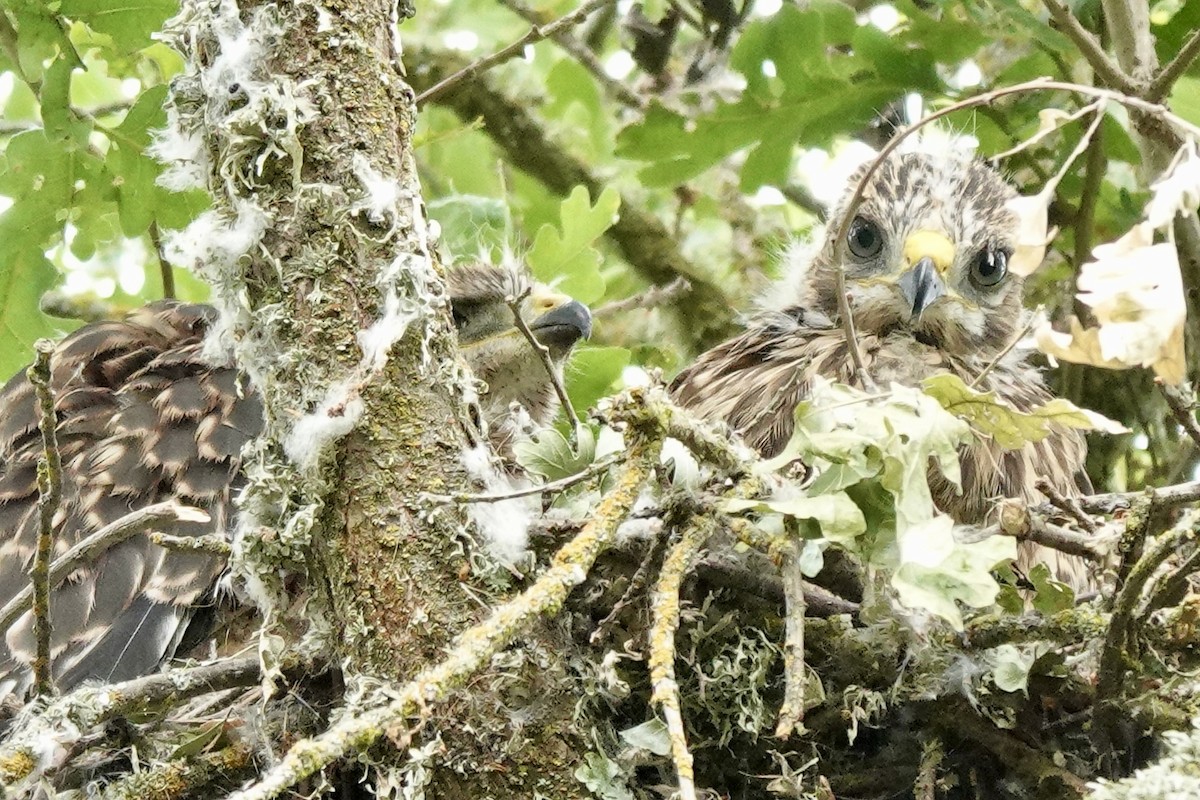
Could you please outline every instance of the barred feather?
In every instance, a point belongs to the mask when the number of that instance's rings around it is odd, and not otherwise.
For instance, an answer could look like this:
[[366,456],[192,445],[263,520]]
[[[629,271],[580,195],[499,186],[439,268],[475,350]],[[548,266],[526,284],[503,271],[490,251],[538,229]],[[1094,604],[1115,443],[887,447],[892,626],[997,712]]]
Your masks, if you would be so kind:
[[[210,364],[202,354],[203,340],[216,312],[209,307],[164,301],[140,309],[124,320],[89,324],[62,340],[51,358],[51,371],[64,476],[62,503],[54,520],[56,558],[85,537],[139,508],[172,498],[207,511],[211,521],[165,523],[156,530],[181,536],[224,535],[233,528],[234,498],[243,482],[240,472],[242,447],[263,430],[263,410],[256,392],[232,364]],[[51,595],[52,669],[60,690],[90,679],[119,681],[152,672],[183,643],[194,644],[205,636],[188,625],[208,626],[211,615],[196,613],[211,602],[225,560],[211,555],[164,550],[142,534],[119,544],[70,575]],[[470,266],[450,271],[449,289],[466,361],[493,390],[483,398],[484,417],[501,440],[513,434],[503,424],[512,402],[524,405],[535,422],[548,423],[558,407],[540,358],[514,326],[505,298],[528,287],[525,277],[500,267]],[[38,535],[36,465],[42,451],[33,389],[22,370],[0,392],[0,606],[26,587]],[[541,311],[554,325],[545,329],[546,342],[560,366],[576,340],[591,327],[586,307],[536,286],[529,317]],[[26,613],[0,636],[0,697],[28,688],[34,649],[32,612]]]

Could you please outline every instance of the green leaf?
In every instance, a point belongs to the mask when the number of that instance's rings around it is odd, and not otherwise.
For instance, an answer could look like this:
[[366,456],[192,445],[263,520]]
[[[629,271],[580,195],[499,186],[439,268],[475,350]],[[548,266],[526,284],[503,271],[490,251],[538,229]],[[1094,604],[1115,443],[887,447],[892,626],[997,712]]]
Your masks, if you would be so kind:
[[1037,655],[1032,652],[1024,652],[1014,644],[1003,644],[991,649],[987,655],[993,682],[1001,691],[1027,693],[1029,676]]
[[626,784],[626,778],[619,764],[596,752],[589,752],[584,757],[583,761],[574,772],[574,777],[585,785],[594,795],[602,800],[634,800],[634,796]]
[[1010,537],[993,536],[976,543],[958,542],[953,533],[954,522],[947,516],[941,515],[922,524],[909,526],[900,537],[900,565],[892,579],[892,584],[902,604],[910,608],[923,610],[942,618],[957,630],[963,630],[963,619],[959,604],[979,608],[994,604],[1000,588],[992,573],[994,566],[1016,557],[1016,541]]
[[550,428],[541,431],[534,437],[517,443],[514,447],[514,453],[519,464],[528,471],[550,481],[575,475],[590,466],[596,459],[596,438],[590,428],[582,426],[576,448],[572,447],[567,437],[557,430]]
[[666,724],[657,718],[653,718],[641,724],[618,732],[620,737],[630,745],[653,753],[660,756],[666,756],[670,754],[670,742]]
[[225,730],[225,722],[221,719],[204,724],[196,734],[183,742],[172,751],[168,758],[172,760],[177,759],[194,757],[206,752],[219,741]]
[[560,226],[543,225],[538,232],[533,246],[527,256],[527,262],[536,277],[585,303],[591,303],[604,295],[604,282],[599,270],[601,255],[591,246],[615,221],[620,202],[620,194],[612,187],[604,189],[594,206],[590,203],[587,188],[578,185],[560,205]]
[[178,0],[60,0],[59,9],[60,13],[70,19],[82,22],[96,32],[109,35],[119,52],[134,52],[152,44],[150,34],[160,29],[164,21],[178,10]]
[[597,400],[609,394],[612,388],[630,362],[631,354],[629,350],[619,347],[606,347],[588,346],[579,348],[572,355],[565,369],[566,387],[573,406],[580,414],[595,404]]
[[727,501],[724,510],[729,513],[747,510],[771,511],[800,519],[811,519],[819,524],[822,534],[828,540],[842,544],[850,543],[867,529],[862,511],[844,491],[831,494],[805,497],[771,498],[754,500],[738,499]]
[[58,274],[39,249],[18,250],[6,248],[0,251],[0,376],[8,377],[31,361],[32,343],[40,337],[54,336],[57,332],[52,320],[40,311],[39,304],[42,293],[54,285]]
[[1052,432],[1053,425],[1084,430],[1100,430],[1110,433],[1129,432],[1123,426],[1098,414],[1081,410],[1065,399],[1057,398],[1023,413],[998,399],[994,392],[979,392],[967,386],[958,376],[946,373],[925,379],[922,384],[926,393],[938,401],[941,406],[956,416],[969,422],[975,431],[993,438],[1001,447],[1011,450],[1019,449],[1027,444],[1040,441]]
[[[428,206],[429,215],[441,225],[441,241],[448,251],[461,257],[498,256],[507,244],[511,221],[507,204],[498,199],[474,195],[458,194],[430,202]],[[484,258],[490,261],[495,258]]]
[[1028,577],[1034,586],[1035,594],[1032,603],[1035,610],[1047,615],[1056,613],[1074,607],[1075,601],[1074,593],[1070,587],[1054,578],[1048,566],[1044,564],[1037,564],[1030,571]]

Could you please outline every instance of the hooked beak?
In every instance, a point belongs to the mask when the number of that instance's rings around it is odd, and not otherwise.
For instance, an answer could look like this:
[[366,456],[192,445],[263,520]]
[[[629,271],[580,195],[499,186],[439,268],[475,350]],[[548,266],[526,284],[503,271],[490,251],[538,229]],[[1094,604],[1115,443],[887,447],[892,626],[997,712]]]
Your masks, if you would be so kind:
[[898,286],[911,309],[912,318],[917,318],[939,298],[946,294],[946,287],[942,277],[950,268],[954,260],[954,246],[944,234],[930,230],[920,230],[915,232],[905,241],[903,251],[905,263],[913,266],[898,279]]
[[898,282],[901,293],[910,306],[913,318],[918,318],[932,303],[945,294],[945,286],[935,266],[933,259],[926,257],[919,260],[916,265],[902,275]]
[[589,339],[592,328],[592,318],[587,306],[575,300],[571,300],[555,307],[533,320],[529,326],[530,330],[541,343],[555,350],[567,351],[581,339]]

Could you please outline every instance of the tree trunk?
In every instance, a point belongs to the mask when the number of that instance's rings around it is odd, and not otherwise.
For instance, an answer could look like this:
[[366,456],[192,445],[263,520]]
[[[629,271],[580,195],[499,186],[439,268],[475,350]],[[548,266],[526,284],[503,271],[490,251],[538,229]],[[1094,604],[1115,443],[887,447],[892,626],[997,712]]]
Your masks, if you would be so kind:
[[[403,80],[393,37],[393,0],[221,5],[195,0],[179,16],[176,43],[193,65],[173,86],[172,122],[181,132],[200,134],[208,162],[214,232],[211,241],[196,243],[195,265],[210,281],[235,353],[264,396],[268,433],[252,461],[235,564],[270,626],[262,647],[267,664],[286,646],[287,631],[307,630],[306,640],[330,648],[352,691],[370,685],[363,678],[400,682],[440,655],[452,636],[480,618],[482,611],[468,577],[471,539],[458,509],[421,507],[420,494],[465,487],[461,455],[468,445],[455,344],[412,158],[413,94]],[[509,729],[515,698],[545,698],[548,680],[569,680],[558,647],[536,647],[505,672],[537,677],[543,684],[471,691],[470,708],[426,723],[423,736],[445,735],[451,755],[426,791],[433,796],[490,797],[573,796],[584,790],[571,776],[573,760],[583,752],[570,721],[571,693],[560,687],[563,703],[542,703],[537,717],[517,734]],[[302,574],[306,604],[294,603],[296,580],[279,577]]]

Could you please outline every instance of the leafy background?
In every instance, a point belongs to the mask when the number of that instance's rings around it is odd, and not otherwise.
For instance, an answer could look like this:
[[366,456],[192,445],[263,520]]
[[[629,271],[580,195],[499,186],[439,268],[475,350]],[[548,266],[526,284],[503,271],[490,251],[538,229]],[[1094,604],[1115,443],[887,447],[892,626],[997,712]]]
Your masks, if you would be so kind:
[[[445,258],[521,259],[541,279],[558,284],[597,311],[596,337],[573,361],[568,388],[581,408],[635,376],[629,366],[673,371],[725,334],[776,274],[779,253],[790,238],[809,234],[852,160],[916,107],[931,109],[984,90],[1041,76],[1087,81],[1088,71],[1074,43],[1048,23],[1046,10],[1035,2],[815,2],[802,4],[709,0],[696,6],[656,1],[607,5],[559,40],[542,40],[474,81],[422,103],[416,148],[431,216],[440,221]],[[182,67],[178,56],[152,37],[177,6],[170,0],[64,0],[53,4],[16,0],[0,16],[0,242],[0,374],[10,374],[28,360],[33,340],[162,296],[166,274],[181,299],[204,299],[207,289],[182,269],[161,266],[161,240],[207,207],[202,193],[172,193],[155,184],[160,167],[147,150],[154,129],[163,124],[167,83]],[[1085,160],[1066,173],[1050,206],[1050,222],[1060,230],[1045,267],[1030,281],[1029,297],[1058,319],[1075,312],[1074,276],[1091,246],[1117,237],[1139,219],[1153,175],[1144,175],[1125,112],[1111,107],[1092,151],[1105,180],[1084,200]],[[1182,479],[1196,470],[1197,452],[1171,421],[1144,371],[1112,372],[1070,365],[1053,374],[1060,393],[1128,425],[1134,434],[1094,440],[1090,470],[1097,485],[1119,489]],[[411,80],[418,91],[471,60],[516,41],[531,28],[575,10],[571,2],[447,0],[425,4],[401,28]],[[1044,108],[1075,110],[1081,101],[1066,95],[1037,92],[951,117],[951,129],[976,137],[984,154],[1004,151],[1036,132]],[[1034,194],[1073,150],[1086,124],[1074,123],[1001,164],[1023,193]],[[1153,4],[1153,30],[1164,62],[1200,21],[1200,4],[1166,0]],[[1200,70],[1194,64],[1175,86],[1167,102],[1180,116],[1200,124]],[[685,273],[695,289],[653,304],[621,303],[677,276]],[[611,226],[617,217],[659,226],[642,238]],[[1085,27],[1097,24],[1098,2],[1071,4]]]

